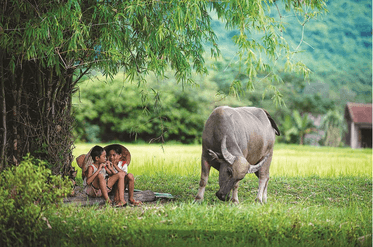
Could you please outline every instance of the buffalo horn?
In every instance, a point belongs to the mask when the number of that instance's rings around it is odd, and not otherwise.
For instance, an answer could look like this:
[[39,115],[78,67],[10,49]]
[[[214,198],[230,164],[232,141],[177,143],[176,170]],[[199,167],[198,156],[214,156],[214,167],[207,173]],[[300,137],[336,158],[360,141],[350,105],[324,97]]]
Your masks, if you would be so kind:
[[265,162],[269,156],[271,154],[267,154],[260,162],[255,165],[250,165],[250,167],[248,171],[248,173],[254,173],[258,171],[259,171],[259,170]]
[[231,165],[233,165],[234,161],[235,161],[236,157],[231,154],[228,150],[226,146],[226,137],[225,135],[221,143],[221,148],[222,154],[225,160]]

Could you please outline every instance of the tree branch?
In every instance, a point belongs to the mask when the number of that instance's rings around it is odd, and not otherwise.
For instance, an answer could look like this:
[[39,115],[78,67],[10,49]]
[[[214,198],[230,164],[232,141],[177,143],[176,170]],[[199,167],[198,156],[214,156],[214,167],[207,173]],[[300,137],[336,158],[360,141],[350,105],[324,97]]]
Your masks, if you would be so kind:
[[93,64],[92,63],[90,64],[89,65],[83,73],[81,73],[79,77],[72,83],[72,87],[76,87],[75,86],[80,79],[85,75],[86,75],[91,68]]

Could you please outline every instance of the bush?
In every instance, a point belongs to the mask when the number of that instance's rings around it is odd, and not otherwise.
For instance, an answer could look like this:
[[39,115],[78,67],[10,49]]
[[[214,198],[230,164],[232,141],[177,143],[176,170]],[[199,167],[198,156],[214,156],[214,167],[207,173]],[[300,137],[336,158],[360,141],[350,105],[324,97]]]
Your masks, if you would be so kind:
[[122,142],[132,142],[138,139],[144,141],[175,141],[183,143],[199,143],[201,138],[204,122],[213,109],[212,101],[216,92],[214,87],[201,80],[199,88],[190,86],[183,88],[171,79],[165,80],[158,84],[155,78],[149,78],[149,82],[145,85],[139,85],[123,82],[121,75],[117,75],[112,81],[101,78],[79,82],[80,92],[73,97],[74,109],[74,116],[76,121],[75,136],[79,141],[96,142],[109,142],[115,140]]
[[33,158],[27,155],[19,166],[14,166],[3,171],[0,176],[0,246],[15,246],[34,245],[42,226],[47,226],[48,219],[40,220],[44,211],[49,208],[57,205],[57,202],[61,201],[63,196],[72,192],[71,182],[67,179],[57,176],[52,175],[51,170],[46,167],[47,163]]

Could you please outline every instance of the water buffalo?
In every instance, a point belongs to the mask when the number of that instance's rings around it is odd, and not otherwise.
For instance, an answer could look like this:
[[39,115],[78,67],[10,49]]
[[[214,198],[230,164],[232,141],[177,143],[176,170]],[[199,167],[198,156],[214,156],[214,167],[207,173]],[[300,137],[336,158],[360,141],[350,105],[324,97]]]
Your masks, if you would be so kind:
[[269,179],[269,169],[272,158],[275,139],[275,134],[280,136],[280,132],[276,124],[268,112],[262,109],[253,107],[246,107],[232,108],[227,106],[223,106],[215,109],[208,118],[203,131],[202,140],[201,177],[199,188],[195,201],[202,201],[211,166],[219,171],[219,184],[220,188],[216,195],[219,199],[224,201],[229,200],[230,191],[233,189],[232,196],[232,202],[239,203],[238,196],[238,187],[239,181],[243,179],[247,173],[255,173],[259,180],[259,188],[256,200],[262,203],[267,201],[267,186]]

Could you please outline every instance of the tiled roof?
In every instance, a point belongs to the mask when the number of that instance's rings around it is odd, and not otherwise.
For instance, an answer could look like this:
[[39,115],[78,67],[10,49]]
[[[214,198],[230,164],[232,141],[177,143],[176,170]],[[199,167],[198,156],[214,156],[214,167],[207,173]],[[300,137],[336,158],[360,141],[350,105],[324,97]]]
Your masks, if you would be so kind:
[[351,118],[354,123],[367,123],[372,124],[372,104],[368,104],[354,103],[348,102],[350,103],[347,103],[346,107],[348,110],[349,114]]

